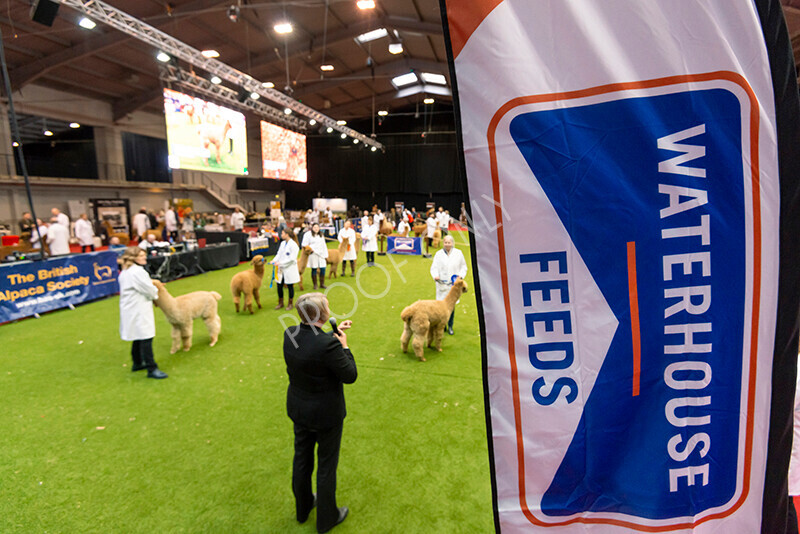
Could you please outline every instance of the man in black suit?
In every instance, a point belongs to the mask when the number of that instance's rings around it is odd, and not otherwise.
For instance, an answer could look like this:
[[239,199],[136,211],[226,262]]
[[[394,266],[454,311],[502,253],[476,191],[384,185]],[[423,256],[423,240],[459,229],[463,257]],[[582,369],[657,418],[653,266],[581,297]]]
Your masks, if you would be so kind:
[[[301,523],[306,521],[313,507],[317,506],[317,529],[319,533],[327,532],[345,519],[349,511],[347,507],[338,508],[336,502],[336,476],[344,418],[346,413],[343,385],[353,383],[358,376],[353,356],[348,347],[345,331],[351,327],[352,321],[344,321],[339,327],[340,333],[326,333],[321,330],[330,316],[327,298],[321,293],[308,293],[299,297],[296,306],[302,324],[287,328],[284,334],[284,355],[290,382],[287,394],[287,412],[294,423],[295,449],[293,464],[292,485],[296,503],[296,519]],[[311,480],[314,464],[314,444],[318,444],[317,496],[312,493]]]

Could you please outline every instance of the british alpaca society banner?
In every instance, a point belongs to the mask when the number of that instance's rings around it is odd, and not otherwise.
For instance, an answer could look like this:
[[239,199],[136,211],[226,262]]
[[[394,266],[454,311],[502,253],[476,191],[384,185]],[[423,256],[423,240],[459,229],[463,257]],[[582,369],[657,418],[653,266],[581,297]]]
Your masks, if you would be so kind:
[[800,277],[788,253],[787,229],[797,229],[797,167],[782,162],[782,139],[797,139],[797,84],[778,1],[720,0],[442,0],[474,233],[474,254],[479,284],[496,526],[503,532],[660,532],[737,533],[776,532],[786,524],[786,488],[797,343],[797,284],[781,280]]

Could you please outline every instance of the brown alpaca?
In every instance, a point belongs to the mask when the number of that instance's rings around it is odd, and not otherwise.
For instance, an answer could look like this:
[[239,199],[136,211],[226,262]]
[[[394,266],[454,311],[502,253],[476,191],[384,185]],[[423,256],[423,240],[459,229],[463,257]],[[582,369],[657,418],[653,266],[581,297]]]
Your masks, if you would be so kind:
[[203,319],[211,339],[210,346],[213,347],[217,342],[221,327],[221,320],[218,314],[218,302],[221,298],[220,294],[214,291],[197,291],[176,297],[170,295],[165,285],[156,279],[152,281],[158,291],[158,297],[155,303],[162,311],[172,327],[172,344],[170,353],[174,354],[182,345],[184,351],[188,351],[192,346],[193,320],[199,317]]
[[432,244],[432,247],[437,248],[439,248],[440,245],[442,240],[442,233],[441,231],[438,227],[434,232]]
[[303,279],[302,279],[305,268],[306,269],[309,256],[312,252],[311,248],[307,246],[301,249],[301,253],[297,261],[297,265],[299,274],[300,275],[299,288],[300,291],[304,291],[303,283]]
[[412,230],[415,236],[418,237],[427,235],[427,225],[425,221],[418,222],[414,222]]
[[338,267],[341,262],[347,246],[347,240],[343,240],[339,245],[337,249],[329,249],[326,264],[331,266],[326,276],[335,278],[337,276]]
[[407,352],[409,342],[413,336],[412,344],[415,355],[422,361],[427,361],[423,355],[425,339],[429,348],[435,348],[440,352],[444,330],[457,302],[463,293],[467,291],[467,283],[462,279],[458,277],[444,300],[420,300],[406,307],[401,313],[401,318],[404,322],[404,329],[401,339],[401,351]]
[[237,314],[240,310],[240,294],[244,292],[245,302],[243,308],[253,314],[252,303],[254,298],[258,307],[262,308],[259,293],[264,274],[264,259],[262,255],[257,255],[252,258],[250,263],[253,265],[253,270],[244,271],[236,274],[232,278],[230,287]]

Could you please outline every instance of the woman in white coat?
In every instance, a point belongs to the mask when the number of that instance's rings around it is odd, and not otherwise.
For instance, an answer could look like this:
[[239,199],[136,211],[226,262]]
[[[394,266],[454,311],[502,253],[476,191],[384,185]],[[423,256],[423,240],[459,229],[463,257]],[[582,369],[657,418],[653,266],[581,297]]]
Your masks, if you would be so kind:
[[120,258],[121,270],[118,279],[120,290],[120,336],[123,341],[133,341],[131,353],[133,362],[132,371],[146,370],[149,378],[160,379],[167,378],[168,375],[159,369],[154,359],[152,348],[152,342],[155,335],[155,325],[153,307],[153,301],[157,299],[158,292],[144,268],[147,261],[147,253],[139,247],[128,247]]
[[289,228],[284,227],[281,232],[281,237],[282,241],[276,255],[270,263],[276,266],[276,272],[275,279],[277,283],[277,290],[279,299],[279,303],[275,308],[276,310],[284,308],[284,296],[283,289],[284,285],[288,286],[288,304],[285,309],[290,310],[293,308],[294,284],[300,282],[300,277],[297,265],[297,260],[299,249],[294,232]]
[[345,276],[346,262],[350,260],[351,272],[351,276],[355,276],[355,264],[357,257],[355,243],[356,245],[356,234],[354,229],[352,228],[350,220],[346,220],[344,223],[344,227],[339,231],[338,239],[341,244],[345,239],[348,241],[342,262],[342,276]]
[[81,213],[80,218],[75,223],[75,234],[82,248],[82,252],[86,252],[87,246],[91,251],[95,251],[94,242],[94,231],[91,223],[85,213]]
[[[454,248],[454,241],[452,236],[448,235],[443,240],[443,249],[438,251],[434,256],[430,271],[432,277],[436,283],[436,300],[444,300],[449,291],[452,286],[454,277],[465,278],[467,273],[467,265],[464,257],[460,250]],[[453,335],[454,312],[452,312],[448,322],[448,334]]]
[[362,230],[361,236],[364,241],[363,251],[365,251],[367,260],[367,266],[375,266],[375,253],[378,249],[377,243],[378,227],[373,221],[373,217],[368,215],[367,225]]
[[326,269],[326,260],[328,256],[328,248],[324,237],[320,231],[319,223],[313,223],[310,231],[306,232],[303,237],[302,248],[310,247],[312,251],[309,256],[307,266],[311,269],[311,273],[314,289],[318,288],[317,279],[317,275],[319,271],[319,287],[322,289],[328,289],[324,284]]
[[430,257],[430,247],[432,244],[436,228],[437,228],[438,224],[434,216],[434,212],[432,209],[427,212],[426,227],[426,238],[425,236],[426,250],[425,257]]

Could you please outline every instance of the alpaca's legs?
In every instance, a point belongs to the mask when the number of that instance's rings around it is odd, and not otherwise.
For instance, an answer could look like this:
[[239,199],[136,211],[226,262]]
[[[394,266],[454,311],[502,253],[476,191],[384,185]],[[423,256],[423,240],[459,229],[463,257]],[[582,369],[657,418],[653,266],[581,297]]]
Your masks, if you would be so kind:
[[424,354],[424,350],[423,341],[422,341],[424,333],[415,333],[412,343],[413,349],[415,354],[419,359],[421,361],[426,361]]
[[260,288],[255,288],[253,291],[253,295],[258,308],[261,309],[262,307],[260,300]]
[[240,296],[238,292],[237,294],[233,295],[233,300],[235,305],[235,309],[237,313],[240,311]]
[[424,354],[424,344],[427,337],[430,326],[430,322],[426,317],[421,319],[413,319],[410,321],[411,325],[410,326],[414,335],[412,345],[416,356],[422,361],[426,361]]
[[401,349],[403,353],[406,353],[408,348],[408,344],[412,336],[412,332],[408,321],[404,321],[404,330],[401,336]]
[[181,332],[179,328],[175,326],[172,326],[171,336],[172,340],[172,346],[171,344],[170,354],[173,354],[177,352],[181,345]]
[[444,332],[445,326],[443,323],[441,326],[437,326],[434,336],[435,346],[436,350],[440,352],[442,351],[441,345],[442,345],[443,334]]
[[433,347],[434,342],[435,338],[434,336],[435,332],[435,328],[431,326],[428,330],[427,335],[427,346],[431,348]]
[[206,318],[204,321],[209,334],[211,339],[210,346],[213,347],[217,342],[219,333],[221,329],[221,320],[219,316],[215,314],[214,316]]
[[245,293],[245,303],[244,307],[248,310],[250,314],[253,314],[252,303],[253,297],[252,293]]
[[183,348],[184,351],[189,351],[192,345],[193,323],[190,319],[190,322],[181,329],[181,333]]

